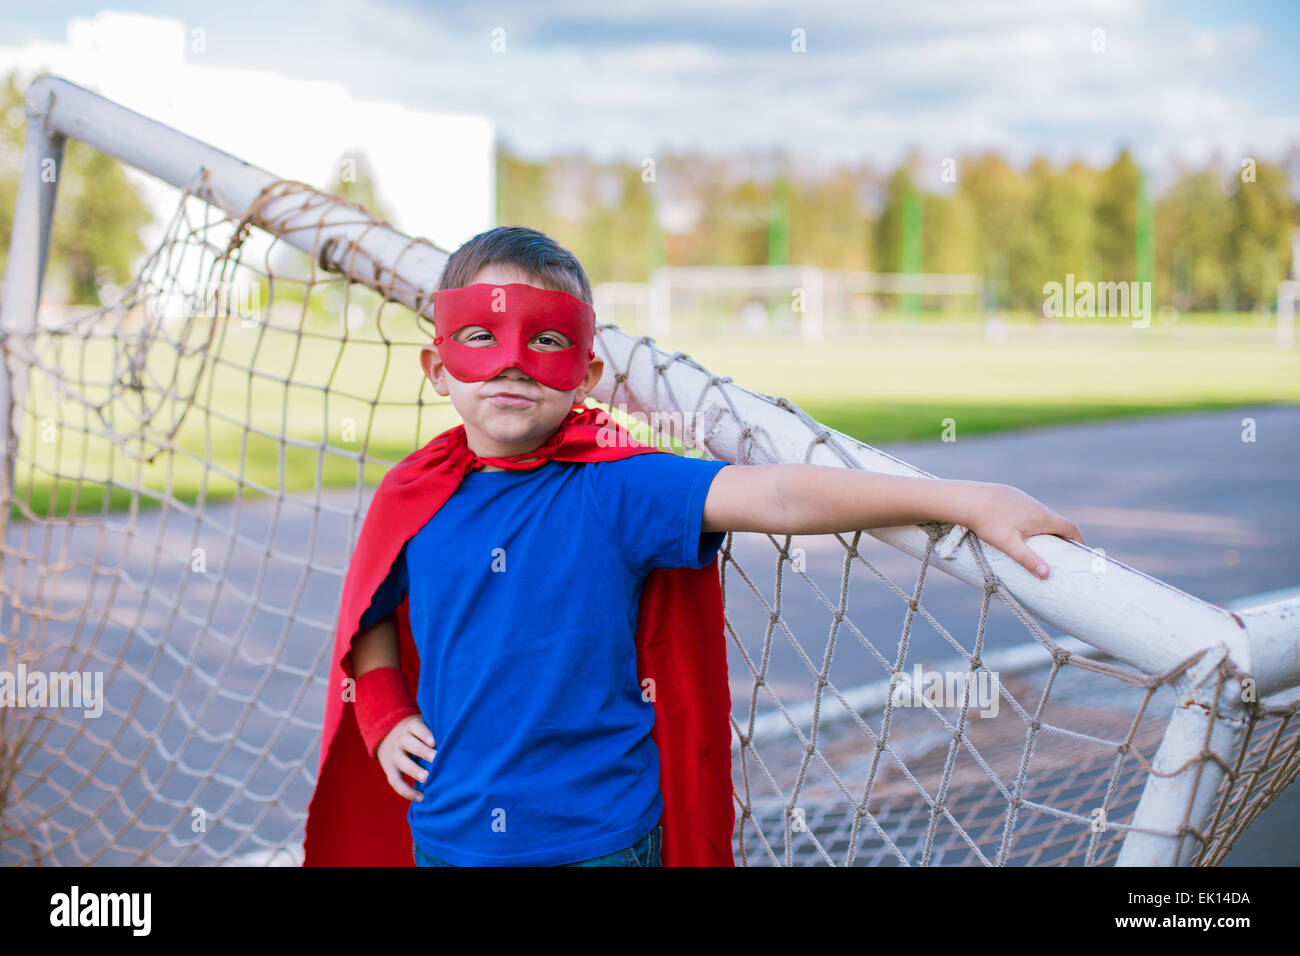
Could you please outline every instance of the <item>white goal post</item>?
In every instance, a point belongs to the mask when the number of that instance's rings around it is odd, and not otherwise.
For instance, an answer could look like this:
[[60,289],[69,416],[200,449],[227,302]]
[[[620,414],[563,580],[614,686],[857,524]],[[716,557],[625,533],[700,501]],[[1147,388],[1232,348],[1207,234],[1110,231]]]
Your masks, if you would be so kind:
[[600,283],[593,289],[597,308],[609,311],[624,306],[632,306],[638,319],[644,314],[650,336],[667,337],[673,333],[674,297],[683,293],[748,297],[753,301],[770,298],[790,300],[790,314],[797,317],[799,339],[806,345],[820,345],[827,336],[827,315],[838,316],[847,311],[845,304],[855,296],[875,295],[971,298],[983,305],[985,285],[980,276],[960,274],[890,273],[831,269],[805,264],[799,265],[711,266],[662,266],[654,270],[646,283],[618,282]]
[[[1289,349],[1295,344],[1295,318],[1296,304],[1300,299],[1300,280],[1293,280],[1279,282],[1277,297],[1277,343],[1280,348]],[[1300,242],[1293,247],[1300,250]]]
[[[1123,865],[1177,865],[1216,860],[1264,804],[1247,775],[1246,743],[1269,720],[1286,727],[1300,688],[1300,598],[1234,613],[1199,599],[1092,549],[1055,536],[1037,536],[1030,544],[1054,569],[1044,582],[958,526],[872,529],[868,535],[970,586],[1007,603],[1042,647],[1053,674],[1069,664],[1103,674],[1108,657],[1147,681],[1146,689],[1171,688],[1177,696],[1129,822],[1113,824],[1122,838],[1110,860]],[[429,305],[448,253],[378,221],[360,221],[353,205],[293,189],[277,190],[278,177],[55,76],[41,76],[27,93],[28,136],[0,317],[6,360],[0,372],[0,403],[7,423],[0,501],[0,611],[25,627],[3,631],[5,669],[33,654],[37,635],[75,618],[84,622],[64,641],[91,640],[96,606],[90,596],[75,614],[44,613],[31,595],[32,576],[53,582],[67,565],[28,542],[26,534],[39,525],[47,536],[57,521],[26,506],[16,490],[16,464],[26,464],[22,435],[34,421],[27,405],[33,374],[45,381],[63,375],[42,356],[37,309],[59,179],[41,173],[59,162],[64,138],[75,138],[218,209],[236,226],[253,226],[310,255],[322,270],[366,287],[420,315]],[[900,475],[933,476],[819,423],[788,401],[748,390],[683,355],[601,324],[596,348],[607,369],[593,396],[598,402],[661,418],[675,437],[715,458],[741,464],[808,463]],[[1072,858],[1092,860],[1102,836],[1087,833],[1087,807],[1039,806],[1023,792],[1041,715],[1033,715],[1013,787],[989,784],[1002,821],[998,838],[986,844],[944,798],[956,755],[973,750],[958,726],[939,788],[924,785],[928,835],[915,860],[933,863],[937,832],[949,829],[977,860],[1013,860],[1017,828],[1031,808],[1092,840]],[[79,842],[95,828],[86,821],[63,821],[79,800],[39,796],[53,771],[25,772],[19,740],[6,752],[20,756],[6,779],[0,766],[0,815],[19,821],[0,833],[0,846],[36,846],[0,853],[0,861],[29,862],[65,850],[75,862],[101,860],[140,820],[105,835],[108,849]],[[779,702],[767,712],[803,771],[813,754],[822,759],[818,721],[863,725],[866,716],[814,669],[812,730]],[[913,857],[871,801],[874,764],[864,794],[843,812],[852,825],[848,854],[852,863],[861,829],[896,857]],[[795,810],[799,787],[772,798],[790,862],[802,838],[825,856],[826,836]],[[241,822],[236,850],[206,850],[210,862],[227,862],[254,851],[271,852],[301,838],[299,808],[291,808],[287,836],[262,837],[258,822]],[[1263,759],[1278,790],[1296,776],[1294,720]],[[737,786],[738,828],[750,826],[770,859],[776,859],[751,798],[749,776]],[[164,849],[182,846],[160,823],[132,859],[165,862]],[[735,718],[736,750],[744,757],[757,747],[760,717]],[[902,776],[916,784],[903,753],[889,750],[889,706],[876,748],[899,762]],[[1051,642],[1037,621],[1080,641],[1094,661]],[[310,609],[293,604],[288,616],[328,622],[337,605]],[[847,567],[861,562],[860,536],[838,537]],[[232,806],[263,791],[251,782],[266,762],[255,760]],[[778,573],[794,578],[788,540],[775,542]],[[299,779],[313,775],[316,758],[309,751],[284,773]],[[320,658],[293,670],[308,691],[320,675]],[[318,450],[364,464],[367,454],[335,448],[322,436]],[[207,650],[176,654],[203,672]],[[149,790],[150,798],[181,814],[187,805]],[[908,603],[907,627],[917,611],[924,573]],[[165,625],[135,624],[131,627],[155,640]],[[359,483],[350,519],[353,535],[362,509]],[[843,603],[833,613],[832,638],[847,615]],[[253,753],[259,746],[236,736],[232,749]],[[979,642],[968,659],[972,672],[982,666]],[[27,731],[0,722],[0,739]],[[780,606],[765,621],[770,645]],[[250,711],[258,704],[251,693],[241,706]],[[755,701],[767,682],[755,677]],[[725,583],[729,603],[739,588]],[[176,450],[163,440],[164,458]],[[82,730],[63,727],[74,740]]]

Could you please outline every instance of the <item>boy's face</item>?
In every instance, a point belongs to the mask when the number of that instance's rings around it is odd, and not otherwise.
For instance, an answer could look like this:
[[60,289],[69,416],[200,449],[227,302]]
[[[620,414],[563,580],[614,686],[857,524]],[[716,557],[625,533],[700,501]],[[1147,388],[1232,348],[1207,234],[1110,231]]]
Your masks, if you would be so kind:
[[[561,391],[545,386],[517,368],[506,369],[493,379],[477,382],[463,382],[454,378],[446,368],[435,345],[429,344],[421,349],[421,365],[438,394],[449,397],[464,423],[468,445],[475,454],[486,457],[506,457],[532,450],[548,439],[568,413],[573,404],[583,402],[601,376],[604,364],[600,358],[593,358],[582,382],[573,390]],[[514,283],[535,284],[527,274],[511,265],[491,264],[482,269],[468,284],[485,283],[499,285]],[[471,347],[490,347],[496,343],[492,333],[482,326],[470,325],[457,331],[453,337],[455,341]],[[528,347],[540,351],[558,351],[572,344],[570,338],[555,330],[534,335]],[[508,398],[504,393],[513,393],[520,398]],[[495,466],[487,466],[486,470],[500,470]]]

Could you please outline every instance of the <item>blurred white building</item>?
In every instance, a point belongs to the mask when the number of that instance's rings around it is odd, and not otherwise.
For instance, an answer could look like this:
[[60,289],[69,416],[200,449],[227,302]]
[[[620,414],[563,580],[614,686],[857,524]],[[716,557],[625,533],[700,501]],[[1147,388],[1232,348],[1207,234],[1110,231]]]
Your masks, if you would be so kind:
[[[119,12],[103,12],[93,17],[69,19],[66,43],[30,42],[22,46],[0,46],[0,73],[17,72],[22,89],[40,72],[55,74],[278,175],[323,188],[338,179],[341,159],[348,153],[363,152],[373,174],[377,197],[397,228],[451,250],[495,223],[494,125],[485,117],[354,98],[342,84],[293,79],[268,70],[233,69],[204,64],[206,39],[201,30],[191,31],[179,20]],[[142,237],[151,245],[175,207],[177,192],[145,175],[131,171],[155,212],[156,224]]]

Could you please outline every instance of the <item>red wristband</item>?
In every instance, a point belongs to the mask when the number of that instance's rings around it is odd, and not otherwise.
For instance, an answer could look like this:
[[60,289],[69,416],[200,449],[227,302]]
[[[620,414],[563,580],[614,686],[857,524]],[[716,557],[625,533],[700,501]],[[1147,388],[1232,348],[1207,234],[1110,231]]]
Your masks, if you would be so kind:
[[355,717],[369,756],[375,757],[379,745],[396,724],[408,716],[421,714],[419,708],[412,696],[404,674],[400,668],[391,666],[372,669],[356,679]]

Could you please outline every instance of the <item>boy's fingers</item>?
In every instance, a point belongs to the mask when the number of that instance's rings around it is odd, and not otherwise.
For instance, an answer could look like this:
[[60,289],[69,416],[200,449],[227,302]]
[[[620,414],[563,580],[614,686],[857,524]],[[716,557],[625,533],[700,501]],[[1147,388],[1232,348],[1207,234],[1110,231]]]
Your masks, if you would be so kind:
[[395,766],[387,769],[387,778],[390,785],[398,794],[408,800],[412,800],[418,802],[423,800],[422,794],[407,785],[402,779]]
[[428,775],[428,771],[418,765],[405,754],[399,752],[394,761],[394,764],[397,769],[406,775],[422,782],[426,780]]
[[1025,544],[1017,541],[1006,553],[1037,578],[1044,579],[1050,574],[1047,562]]
[[1082,533],[1078,527],[1072,522],[1061,516],[1057,515],[1057,529],[1053,533],[1065,538],[1076,540],[1081,544],[1085,543]]
[[434,742],[432,734],[426,725],[418,717],[414,717],[409,718],[407,723],[400,725],[405,733],[414,737],[429,746],[433,746]]
[[408,753],[422,757],[427,760],[432,760],[436,751],[431,745],[422,740],[415,733],[410,733],[401,739],[399,743],[402,749]]

